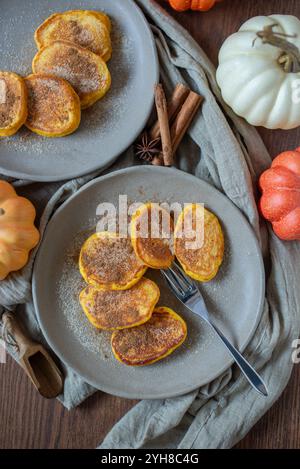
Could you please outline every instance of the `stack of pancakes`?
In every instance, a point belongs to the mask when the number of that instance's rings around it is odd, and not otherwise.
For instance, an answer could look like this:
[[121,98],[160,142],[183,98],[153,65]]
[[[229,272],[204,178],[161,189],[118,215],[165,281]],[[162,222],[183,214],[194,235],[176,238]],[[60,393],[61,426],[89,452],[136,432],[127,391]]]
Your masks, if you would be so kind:
[[[169,355],[184,342],[187,334],[187,328],[183,318],[166,306],[156,307],[160,294],[158,286],[152,281],[143,276],[148,268],[163,269],[170,267],[174,259],[173,250],[185,271],[194,278],[204,281],[212,279],[216,274],[223,259],[224,247],[223,233],[217,218],[211,213],[200,206],[194,204],[188,205],[179,217],[174,230],[173,221],[169,213],[157,204],[149,203],[138,208],[131,218],[131,237],[123,237],[111,232],[100,232],[93,235],[85,242],[81,250],[79,261],[80,272],[88,285],[80,294],[80,303],[88,319],[96,328],[113,331],[111,342],[113,353],[118,360],[127,365],[138,366],[151,364]],[[204,238],[202,244],[192,250],[188,249],[184,237],[187,233],[182,230],[182,220],[189,220],[189,226],[195,227],[195,213],[202,209]],[[142,226],[147,227],[147,233],[141,231]]]
[[111,86],[111,77],[106,62],[110,59],[112,52],[111,37],[111,23],[109,17],[101,12],[81,10],[73,10],[62,13],[57,13],[49,17],[36,31],[34,37],[39,50],[35,56],[32,63],[33,73],[24,79],[11,72],[0,72],[0,136],[10,136],[16,133],[23,124],[35,133],[48,137],[62,137],[70,134],[78,128],[81,118],[81,109],[89,107],[104,96]]

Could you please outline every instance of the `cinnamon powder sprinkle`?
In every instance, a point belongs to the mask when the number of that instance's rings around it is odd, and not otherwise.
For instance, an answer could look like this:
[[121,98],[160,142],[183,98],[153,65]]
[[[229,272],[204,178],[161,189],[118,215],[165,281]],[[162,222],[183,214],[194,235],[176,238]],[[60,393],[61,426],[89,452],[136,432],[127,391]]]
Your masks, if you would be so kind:
[[130,364],[141,365],[153,360],[161,356],[181,342],[185,335],[182,325],[178,320],[165,313],[156,313],[154,312],[150,320],[141,326],[134,328],[121,330],[116,333],[113,339],[113,345],[117,352],[125,363]]
[[71,45],[65,44],[61,44],[58,42],[48,53],[47,63],[38,64],[37,68],[44,73],[54,74],[68,81],[73,87],[79,96],[96,91],[101,87],[101,78],[96,64],[91,61],[88,53],[81,49]]
[[129,326],[141,322],[143,318],[147,317],[152,306],[153,299],[151,295],[149,297],[149,291],[146,287],[149,280],[143,278],[139,283],[130,289],[122,291],[100,291],[91,286],[87,287],[84,292],[83,301],[89,312],[97,321],[104,328],[108,329]]
[[110,283],[127,284],[144,266],[136,256],[129,238],[115,238],[99,236],[90,240],[86,246],[86,249],[83,249],[81,257],[82,264],[88,277],[95,276],[102,282],[106,284]]
[[20,87],[16,83],[10,82],[8,83],[0,74],[0,80],[5,83],[5,99],[1,100],[0,105],[0,127],[6,127],[10,125],[13,121],[16,115],[20,111],[21,101],[20,103],[21,97],[18,88]]
[[139,217],[136,226],[136,232],[141,234],[145,228],[147,228],[146,237],[139,236],[137,242],[142,256],[144,252],[150,258],[154,259],[165,260],[172,256],[171,247],[172,234],[174,230],[173,221],[167,212],[161,210],[156,205],[152,204],[147,211],[143,211]]
[[35,79],[31,80],[25,79],[28,92],[28,123],[41,130],[48,130],[60,128],[69,122],[69,114],[74,106],[64,87],[59,79],[47,77],[38,77]]
[[176,255],[180,261],[184,263],[188,268],[194,272],[199,272],[202,274],[208,275],[215,270],[223,256],[224,250],[224,239],[222,234],[220,234],[219,224],[216,218],[211,216],[206,212],[204,214],[204,218],[203,237],[201,245],[198,249],[187,249],[188,244],[196,242],[196,222],[194,216],[192,219],[192,212],[185,213],[185,221],[187,223],[177,234],[175,242],[175,249]]
[[55,29],[50,37],[52,41],[61,40],[65,40],[76,43],[79,43],[81,47],[87,48],[91,50],[95,53],[99,52],[94,48],[94,36],[93,31],[89,30],[87,26],[83,27],[78,21],[69,19],[67,23],[63,18],[58,23]]

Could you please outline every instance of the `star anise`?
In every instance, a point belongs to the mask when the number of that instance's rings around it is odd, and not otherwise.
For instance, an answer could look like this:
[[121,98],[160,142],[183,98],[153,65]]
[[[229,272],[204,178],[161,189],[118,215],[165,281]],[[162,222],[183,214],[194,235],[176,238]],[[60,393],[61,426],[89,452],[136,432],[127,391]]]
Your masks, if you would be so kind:
[[151,140],[150,139],[147,133],[148,132],[144,132],[140,140],[135,146],[135,153],[138,158],[144,161],[151,162],[154,158],[157,155],[161,152],[160,139],[161,138],[158,138]]

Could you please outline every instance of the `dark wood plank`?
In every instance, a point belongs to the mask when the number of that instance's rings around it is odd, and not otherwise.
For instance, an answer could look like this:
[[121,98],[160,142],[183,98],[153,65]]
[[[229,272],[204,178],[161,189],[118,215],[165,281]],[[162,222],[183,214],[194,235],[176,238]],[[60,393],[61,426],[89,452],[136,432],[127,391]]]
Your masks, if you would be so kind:
[[69,412],[56,400],[48,401],[44,399],[36,392],[24,373],[9,356],[7,363],[0,365],[0,419],[1,423],[0,436],[0,448],[95,448],[102,440],[113,425],[134,405],[135,401],[121,399],[99,392],[89,398],[79,407]]
[[286,449],[300,449],[300,423],[299,416],[300,408],[299,397],[300,375],[300,368],[296,365],[292,374],[291,380],[281,397],[269,411],[252,429],[248,434],[236,447],[242,449]]
[[[0,366],[0,448],[94,448],[103,438],[114,424],[133,406],[135,402],[106,395],[100,392],[90,398],[77,409],[68,412],[56,401],[46,401],[37,394],[20,368],[9,358],[7,364]],[[172,12],[175,18],[188,29],[216,65],[218,51],[224,39],[233,32],[247,19],[258,14],[286,13],[300,16],[300,2],[296,0],[264,0],[241,1],[237,0],[225,0],[212,10],[202,14],[191,12],[179,14]],[[300,425],[299,421],[300,405],[299,393],[300,383],[300,368],[296,366],[291,380],[283,395],[273,407],[255,426],[247,436],[237,447],[242,448],[300,448]],[[293,148],[300,145],[300,130],[271,132],[264,129],[259,130],[270,152],[274,156],[284,149]],[[161,4],[165,5],[164,1],[160,0]]]

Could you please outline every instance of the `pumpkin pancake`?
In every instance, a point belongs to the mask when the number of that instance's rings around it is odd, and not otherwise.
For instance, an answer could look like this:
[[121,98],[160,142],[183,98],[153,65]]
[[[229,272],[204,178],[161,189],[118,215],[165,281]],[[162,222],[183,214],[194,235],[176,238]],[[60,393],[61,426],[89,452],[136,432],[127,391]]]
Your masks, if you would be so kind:
[[80,99],[82,108],[87,108],[103,97],[108,91],[111,85],[111,76],[106,64],[102,58],[89,50],[76,45],[67,41],[56,41],[47,46],[41,48],[34,58],[32,64],[33,72],[54,75],[67,80],[73,87]]
[[162,208],[157,204],[151,203],[141,205],[132,216],[131,227],[131,237],[133,247],[138,258],[147,266],[156,269],[162,269],[170,267],[173,261],[174,257],[172,253],[173,221],[167,211]]
[[25,124],[29,129],[38,134],[47,137],[62,137],[71,134],[78,128],[81,118],[81,110],[79,97],[68,82],[58,77],[41,74],[33,74],[24,79],[28,90],[28,117]]
[[187,335],[187,329],[185,321],[177,314],[167,307],[157,307],[154,311],[149,321],[140,326],[129,329],[113,332],[111,340],[112,350],[117,360],[126,365],[133,366],[140,366],[149,365],[168,356],[183,343]]
[[101,11],[91,10],[93,11],[89,11],[89,13],[95,15],[106,27],[109,33],[111,33],[112,29],[112,26],[111,21],[108,15]]
[[[187,274],[194,279],[199,281],[206,282],[213,279],[216,275],[223,260],[224,252],[224,239],[223,232],[217,217],[202,206],[198,204],[189,204],[183,211],[178,218],[175,229],[175,239],[174,244],[175,254],[178,260]],[[203,235],[199,247],[189,248],[189,243],[193,244],[196,240],[196,236],[190,233],[195,233],[198,214],[201,219],[203,231]],[[192,232],[188,233],[191,228]]]
[[109,17],[105,14],[101,12],[84,10],[72,10],[61,13],[55,13],[45,20],[37,29],[34,35],[38,50],[56,41],[65,40],[87,49],[102,57],[105,62],[111,58],[112,49],[110,36],[111,24]]
[[15,134],[25,122],[27,117],[27,90],[23,79],[15,73],[9,72],[4,72],[0,71],[0,137],[10,136]]
[[81,250],[79,262],[80,271],[85,281],[99,289],[106,290],[126,290],[130,288],[139,281],[148,268],[137,258],[131,244],[130,239],[118,237],[116,233],[108,232],[100,232],[93,235],[85,242]]
[[135,285],[131,289],[122,291],[105,291],[99,290],[89,284],[80,294],[80,303],[89,321],[97,328],[107,330],[118,330],[141,325],[150,319],[155,306],[159,299],[160,293],[159,289],[155,283],[150,280],[143,278]]

